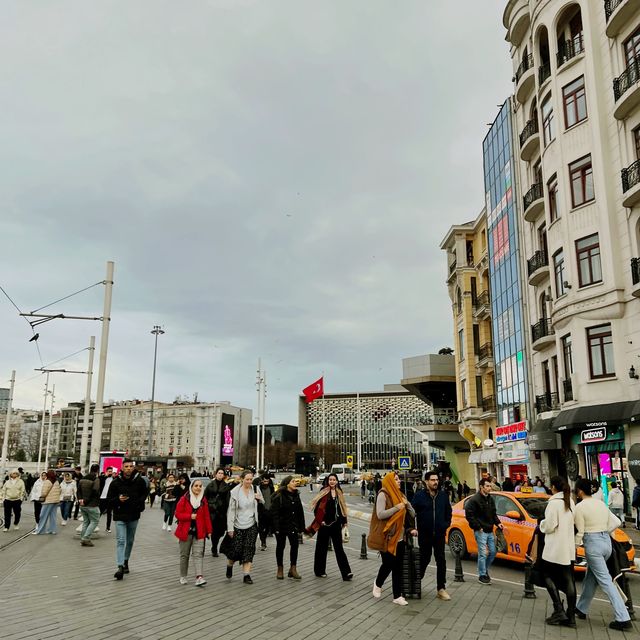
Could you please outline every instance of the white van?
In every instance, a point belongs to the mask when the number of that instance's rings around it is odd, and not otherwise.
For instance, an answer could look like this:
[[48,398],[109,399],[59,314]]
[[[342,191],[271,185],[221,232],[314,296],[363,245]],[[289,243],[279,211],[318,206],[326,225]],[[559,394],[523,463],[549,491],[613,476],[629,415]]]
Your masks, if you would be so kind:
[[355,474],[352,468],[345,464],[334,464],[331,468],[331,472],[337,476],[340,483],[355,483]]

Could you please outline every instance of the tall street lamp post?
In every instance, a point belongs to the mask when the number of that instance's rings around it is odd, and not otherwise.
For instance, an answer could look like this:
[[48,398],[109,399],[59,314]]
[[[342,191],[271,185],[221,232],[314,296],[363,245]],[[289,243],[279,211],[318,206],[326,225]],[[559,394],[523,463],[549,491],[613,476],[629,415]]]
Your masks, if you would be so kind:
[[148,456],[150,461],[152,450],[152,441],[153,425],[154,411],[155,389],[156,376],[157,354],[158,336],[163,334],[166,332],[159,326],[156,324],[151,332],[155,337],[153,369],[151,404],[148,443]]

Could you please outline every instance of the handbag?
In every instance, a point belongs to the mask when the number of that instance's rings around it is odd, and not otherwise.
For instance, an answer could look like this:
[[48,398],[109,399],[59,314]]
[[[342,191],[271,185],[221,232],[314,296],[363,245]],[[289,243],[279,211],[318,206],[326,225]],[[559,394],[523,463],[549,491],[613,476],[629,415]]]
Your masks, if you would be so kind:
[[343,543],[348,543],[350,539],[350,534],[349,529],[347,525],[345,525],[342,529],[342,539]]
[[495,533],[496,541],[496,553],[507,553],[507,543],[506,538],[502,529],[497,528]]

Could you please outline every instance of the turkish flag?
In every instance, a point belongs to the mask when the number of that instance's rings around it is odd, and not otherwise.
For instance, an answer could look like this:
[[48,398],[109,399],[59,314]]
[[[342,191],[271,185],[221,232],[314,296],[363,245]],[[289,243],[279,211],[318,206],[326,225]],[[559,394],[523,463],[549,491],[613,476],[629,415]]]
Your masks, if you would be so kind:
[[323,377],[322,377],[307,387],[303,389],[303,391],[307,403],[311,403],[314,400],[324,395]]

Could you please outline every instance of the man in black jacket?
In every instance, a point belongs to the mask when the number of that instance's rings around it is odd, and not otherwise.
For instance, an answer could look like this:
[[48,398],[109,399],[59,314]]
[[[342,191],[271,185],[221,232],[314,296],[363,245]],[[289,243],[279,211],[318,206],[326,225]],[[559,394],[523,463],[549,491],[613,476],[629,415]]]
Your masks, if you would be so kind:
[[122,580],[125,573],[129,573],[129,560],[135,537],[136,530],[141,513],[144,509],[148,491],[146,483],[135,469],[135,463],[130,459],[124,459],[121,473],[111,483],[108,493],[108,499],[113,507],[113,518],[116,524],[116,558],[118,567],[114,577],[118,580]]
[[81,534],[81,545],[87,547],[95,546],[90,538],[98,523],[100,516],[99,502],[100,492],[100,481],[97,475],[99,470],[99,464],[93,464],[90,468],[90,473],[82,478],[79,482],[77,490],[78,502],[83,519]]
[[452,515],[452,510],[448,495],[445,491],[439,490],[439,477],[437,471],[428,471],[425,476],[426,489],[420,489],[415,495],[412,502],[416,515],[420,553],[421,577],[424,577],[426,569],[430,562],[432,553],[435,557],[437,568],[437,598],[444,600],[451,600],[446,590],[445,534],[451,523]]
[[227,528],[227,512],[229,504],[231,487],[226,481],[225,471],[222,467],[218,467],[214,477],[204,490],[204,497],[207,501],[212,527],[211,544],[212,542],[211,552],[213,557],[218,557],[218,543],[225,533]]
[[478,549],[478,580],[483,584],[491,584],[489,569],[496,556],[496,541],[494,533],[494,527],[503,528],[497,515],[494,501],[491,496],[492,484],[489,478],[483,478],[480,483],[478,492],[465,502],[465,516],[474,534]]

